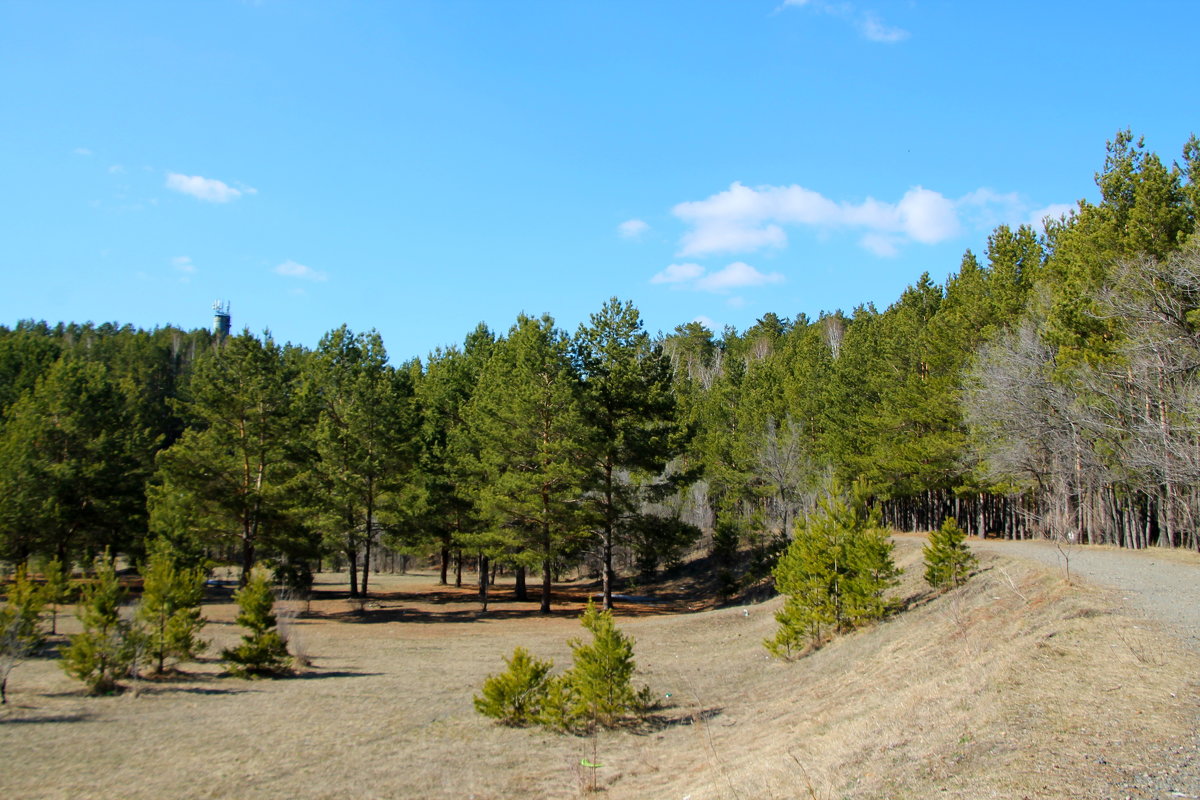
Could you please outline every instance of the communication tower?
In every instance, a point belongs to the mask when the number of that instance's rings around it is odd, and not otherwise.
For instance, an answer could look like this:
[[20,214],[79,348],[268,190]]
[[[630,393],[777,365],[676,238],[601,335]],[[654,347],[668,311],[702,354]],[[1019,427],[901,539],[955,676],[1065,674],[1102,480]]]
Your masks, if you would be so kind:
[[214,314],[212,326],[212,331],[213,335],[223,339],[229,335],[231,327],[230,305],[228,301],[219,300],[213,303],[212,307]]

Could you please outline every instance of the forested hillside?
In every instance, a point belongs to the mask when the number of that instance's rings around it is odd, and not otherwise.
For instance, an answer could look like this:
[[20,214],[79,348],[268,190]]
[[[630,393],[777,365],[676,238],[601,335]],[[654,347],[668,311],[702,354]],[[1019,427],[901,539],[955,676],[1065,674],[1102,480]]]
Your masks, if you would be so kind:
[[562,331],[550,316],[520,318],[505,332],[481,325],[457,345],[405,361],[390,356],[375,332],[330,331],[313,350],[245,332],[223,339],[202,331],[23,321],[0,331],[0,557],[12,563],[46,555],[81,561],[105,549],[140,556],[151,536],[164,536],[181,553],[227,559],[246,568],[265,558],[299,581],[320,555],[335,554],[351,566],[353,596],[368,591],[373,554],[382,546],[440,557],[443,581],[461,580],[463,561],[513,570],[522,596],[527,573],[537,578],[545,610],[554,574],[586,562],[602,577],[607,595],[618,564],[647,574],[672,563],[706,535],[719,564],[747,550],[768,554],[831,479],[864,481],[887,522],[901,530],[932,528],[953,515],[969,533],[1017,537],[1046,536],[1138,547],[1156,544],[1196,548],[1200,502],[1200,250],[1192,240],[1200,194],[1200,143],[1193,136],[1171,166],[1123,131],[1096,176],[1101,198],[1038,230],[997,226],[982,254],[967,252],[943,285],[923,274],[885,311],[869,305],[816,317],[767,314],[747,330],[711,331],[694,322],[652,337],[632,303],[610,300],[575,332]]

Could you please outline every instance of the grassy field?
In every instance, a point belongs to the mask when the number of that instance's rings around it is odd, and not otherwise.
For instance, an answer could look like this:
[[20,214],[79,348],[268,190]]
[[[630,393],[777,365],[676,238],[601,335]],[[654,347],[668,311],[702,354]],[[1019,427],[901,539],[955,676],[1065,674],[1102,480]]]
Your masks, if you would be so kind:
[[[90,698],[48,658],[21,664],[10,678],[10,706],[0,711],[0,798],[553,798],[587,795],[592,775],[579,762],[596,754],[599,790],[611,798],[1095,798],[1144,796],[1120,787],[1135,773],[1158,768],[1173,750],[1192,745],[1198,706],[1193,655],[1144,620],[1122,614],[1120,598],[1093,588],[1065,585],[1060,575],[995,553],[982,553],[982,572],[963,589],[935,598],[924,592],[918,539],[900,536],[896,556],[908,570],[900,591],[910,608],[890,622],[853,634],[790,664],[768,658],[761,641],[773,631],[776,603],[668,614],[687,605],[645,607],[618,620],[636,638],[640,677],[664,701],[656,719],[642,730],[604,733],[595,739],[499,727],[474,712],[471,697],[518,643],[566,667],[583,591],[564,585],[551,619],[538,616],[535,604],[500,600],[482,617],[471,593],[439,589],[431,572],[372,579],[377,595],[360,616],[343,597],[344,575],[321,575],[311,611],[292,622],[293,640],[313,661],[296,679],[254,682],[224,677],[215,659],[186,667],[187,675],[139,685],[121,697]],[[206,605],[213,654],[237,639],[231,602]]]

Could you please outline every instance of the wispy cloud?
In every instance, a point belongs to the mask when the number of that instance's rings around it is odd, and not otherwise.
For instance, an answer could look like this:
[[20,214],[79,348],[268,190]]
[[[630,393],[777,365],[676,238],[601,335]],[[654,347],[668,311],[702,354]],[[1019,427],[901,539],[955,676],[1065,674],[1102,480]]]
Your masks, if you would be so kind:
[[196,272],[196,267],[189,256],[179,256],[171,259],[172,266],[178,271],[187,274],[192,274]]
[[702,266],[694,263],[672,264],[651,278],[652,284],[670,284],[676,287],[718,294],[726,294],[733,290],[783,283],[786,278],[780,273],[763,273],[743,262],[734,262],[719,270],[710,273]]
[[900,28],[885,24],[877,15],[871,12],[867,12],[861,16],[857,22],[858,27],[863,36],[872,42],[887,43],[896,43],[909,38],[909,32]]
[[617,226],[618,233],[622,238],[633,239],[639,238],[644,233],[649,230],[650,226],[642,220],[638,219],[630,219]]
[[244,187],[236,188],[216,179],[212,179],[199,176],[190,176],[178,173],[167,173],[166,188],[209,202],[224,203],[240,198],[244,194],[256,194],[257,190],[250,187]]
[[690,263],[672,264],[651,278],[651,284],[671,284],[684,283],[695,279],[704,274],[705,268],[698,264]]
[[327,274],[291,260],[288,260],[274,267],[274,272],[282,276],[299,279],[320,282],[326,281],[329,278]]
[[873,42],[889,44],[897,43],[909,38],[910,33],[906,30],[885,23],[878,14],[871,10],[861,11],[851,2],[835,2],[831,0],[785,0],[782,7],[805,7],[814,12],[840,19],[853,26],[863,38]]
[[83,147],[78,147],[73,149],[73,154],[80,156],[89,156],[93,155],[93,151],[87,148]]

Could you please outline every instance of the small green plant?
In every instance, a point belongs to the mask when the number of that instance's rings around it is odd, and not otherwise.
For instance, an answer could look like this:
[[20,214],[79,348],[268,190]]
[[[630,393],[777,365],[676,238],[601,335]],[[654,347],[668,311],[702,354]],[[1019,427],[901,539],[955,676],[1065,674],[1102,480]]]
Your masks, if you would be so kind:
[[611,611],[600,611],[590,600],[581,618],[581,625],[593,635],[590,643],[577,639],[570,642],[573,654],[573,667],[563,676],[567,701],[565,718],[569,727],[613,727],[629,715],[636,715],[643,710],[639,694],[633,687],[632,678],[635,667],[632,638],[617,629]]
[[6,602],[0,608],[0,705],[7,703],[7,683],[9,675],[16,666],[32,655],[43,642],[40,615],[43,602],[42,594],[30,580],[23,567],[18,569],[13,582],[8,588]]
[[558,676],[551,676],[552,662],[538,659],[520,647],[516,647],[506,672],[487,677],[481,695],[474,698],[475,707],[480,713],[510,725],[540,724],[557,730],[577,732],[595,731],[599,727],[615,727],[642,716],[652,705],[648,688],[635,690],[632,684],[634,670],[633,639],[616,628],[611,611],[600,611],[590,600],[580,622],[592,635],[591,641],[571,640],[573,667]]
[[41,588],[43,602],[51,607],[51,635],[56,635],[57,614],[59,606],[68,602],[70,590],[67,572],[62,562],[56,557],[44,565],[43,572],[44,582]]
[[44,594],[40,587],[31,580],[24,566],[20,566],[16,570],[13,581],[7,588],[7,597],[5,605],[0,613],[11,619],[11,623],[15,628],[15,636],[29,646],[30,650],[36,650],[44,642],[44,631],[42,625],[41,616],[45,603]]
[[925,567],[925,580],[932,588],[941,589],[956,587],[965,582],[977,563],[977,559],[970,551],[965,542],[966,534],[958,525],[954,517],[949,517],[943,523],[940,529],[931,533],[928,542],[923,548]]
[[186,569],[179,565],[169,547],[164,541],[156,541],[150,547],[148,560],[143,569],[143,593],[137,616],[144,629],[146,639],[143,650],[145,661],[152,666],[155,673],[164,673],[168,659],[182,661],[195,659],[208,645],[198,637],[206,622],[202,616],[200,607],[203,596],[204,572],[200,569]]
[[126,594],[119,582],[107,552],[96,560],[93,579],[85,585],[77,614],[84,631],[71,637],[61,663],[66,673],[86,683],[92,695],[108,694],[121,690],[118,679],[128,673],[136,658],[138,638],[129,622],[121,618],[120,609]]
[[819,646],[831,632],[846,631],[886,616],[895,605],[884,597],[885,590],[896,584],[900,572],[892,558],[893,545],[882,525],[878,511],[867,506],[864,487],[860,482],[847,494],[835,484],[819,502],[816,513],[797,524],[795,538],[781,557],[773,572],[777,590],[786,596],[783,607],[775,616],[779,626],[774,637],[763,642],[766,648],[777,657],[790,658],[808,646]]
[[276,627],[276,618],[273,612],[274,602],[273,589],[268,571],[256,567],[252,572],[246,584],[234,594],[239,607],[239,613],[235,621],[246,630],[239,645],[222,651],[222,657],[230,663],[230,672],[242,677],[277,677],[287,672],[291,662],[286,645]]
[[537,659],[524,648],[517,646],[514,651],[512,657],[505,660],[507,671],[489,676],[484,682],[481,696],[474,697],[474,704],[477,711],[506,725],[521,726],[533,724],[540,721],[551,681],[548,676],[553,665],[551,661]]

